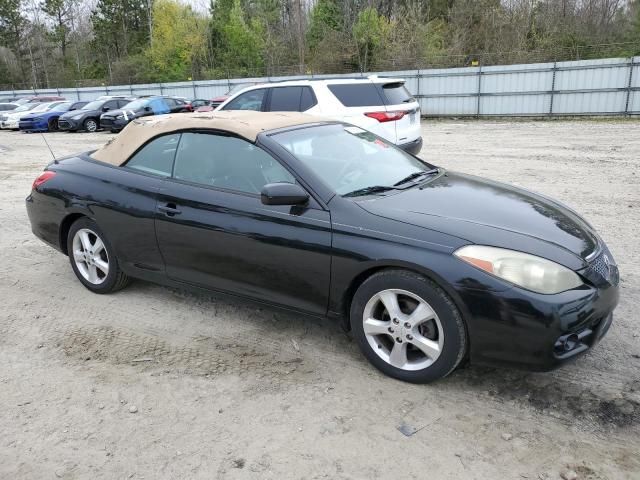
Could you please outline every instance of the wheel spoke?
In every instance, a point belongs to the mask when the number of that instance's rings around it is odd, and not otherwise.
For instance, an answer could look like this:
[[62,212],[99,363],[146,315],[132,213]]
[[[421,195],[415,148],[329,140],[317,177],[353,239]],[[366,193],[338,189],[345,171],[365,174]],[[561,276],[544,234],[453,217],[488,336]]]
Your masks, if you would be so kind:
[[412,344],[419,349],[428,357],[432,359],[437,358],[440,353],[438,342],[429,339],[420,334],[415,334],[410,342]]
[[389,291],[384,291],[379,294],[380,299],[385,307],[390,318],[392,319],[401,317],[402,315],[398,302],[397,294],[393,292]]
[[96,237],[95,243],[93,245],[93,253],[96,254],[100,253],[104,248],[104,245],[102,241],[99,237]]
[[74,260],[77,262],[84,262],[85,260],[84,256],[82,251],[78,250],[74,250],[73,253]]
[[403,343],[394,342],[394,344],[389,356],[389,363],[395,367],[399,368],[403,368],[407,361],[407,344],[403,342]]
[[435,313],[431,307],[427,303],[420,302],[416,308],[411,314],[407,320],[410,324],[411,323],[414,327],[434,318],[435,317]]
[[88,265],[88,271],[89,281],[93,283],[96,283],[99,279],[97,272],[97,269],[95,265]]
[[387,321],[383,321],[371,318],[369,318],[363,322],[363,326],[365,334],[370,335],[374,335],[389,334],[388,329],[391,323]]
[[91,250],[92,245],[87,231],[83,231],[79,232],[80,239],[84,250],[87,251]]
[[109,267],[108,263],[104,261],[101,259],[95,259],[94,262],[96,267],[103,272],[105,276],[108,274]]

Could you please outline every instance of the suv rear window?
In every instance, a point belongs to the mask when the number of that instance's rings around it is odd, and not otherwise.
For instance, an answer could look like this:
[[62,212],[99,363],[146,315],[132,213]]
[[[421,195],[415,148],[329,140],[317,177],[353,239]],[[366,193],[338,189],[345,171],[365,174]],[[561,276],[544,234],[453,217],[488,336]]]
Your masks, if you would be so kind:
[[393,105],[412,102],[414,100],[412,96],[408,91],[403,83],[397,82],[399,83],[393,83],[383,84],[382,89],[383,93],[386,98],[388,105]]
[[345,107],[354,107],[377,106],[385,105],[376,85],[369,83],[355,83],[353,84],[332,84],[328,85],[329,89]]

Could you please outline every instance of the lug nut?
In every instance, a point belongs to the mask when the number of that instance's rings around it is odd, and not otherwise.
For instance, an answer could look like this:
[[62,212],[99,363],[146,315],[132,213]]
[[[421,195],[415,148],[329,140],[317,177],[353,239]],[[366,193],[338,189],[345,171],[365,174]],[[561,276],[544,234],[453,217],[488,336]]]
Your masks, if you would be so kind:
[[396,318],[394,318],[393,321],[394,324],[399,324],[399,320]]
[[405,322],[404,325],[405,328],[411,328],[411,324],[409,322]]
[[409,340],[413,340],[413,336],[410,334],[409,334],[405,337]]
[[397,344],[398,343],[402,343],[402,339],[400,337],[396,337]]
[[394,333],[394,329],[390,327],[388,329],[389,334],[390,333]]

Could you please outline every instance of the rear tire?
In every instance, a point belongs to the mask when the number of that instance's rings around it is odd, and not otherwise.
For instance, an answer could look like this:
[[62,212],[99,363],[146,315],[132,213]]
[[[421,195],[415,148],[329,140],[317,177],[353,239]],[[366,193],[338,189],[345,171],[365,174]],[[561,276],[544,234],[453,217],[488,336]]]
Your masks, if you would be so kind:
[[430,279],[410,271],[393,269],[381,271],[371,276],[358,288],[351,304],[350,319],[352,332],[362,352],[373,365],[385,374],[397,379],[413,383],[428,383],[447,376],[459,365],[465,355],[467,347],[466,329],[460,312],[446,293]]
[[58,126],[58,120],[56,119],[50,119],[48,122],[48,130],[51,131],[56,131],[59,129]]
[[130,279],[120,268],[114,251],[108,239],[96,223],[87,217],[83,217],[74,222],[70,228],[67,238],[67,247],[69,259],[73,270],[79,280],[85,287],[95,293],[102,294],[114,292],[128,286]]

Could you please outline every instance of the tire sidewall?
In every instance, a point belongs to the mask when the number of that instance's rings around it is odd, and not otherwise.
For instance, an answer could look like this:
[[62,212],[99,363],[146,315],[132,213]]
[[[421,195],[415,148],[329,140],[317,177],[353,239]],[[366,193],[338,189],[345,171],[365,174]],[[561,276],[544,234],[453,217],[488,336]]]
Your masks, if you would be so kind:
[[[113,249],[110,242],[104,233],[94,221],[86,217],[79,219],[73,223],[68,233],[67,242],[67,249],[68,255],[73,271],[80,282],[88,289],[96,293],[107,293],[112,291],[118,279],[119,266]],[[73,239],[76,232],[84,228],[91,229],[102,241],[107,252],[109,263],[109,271],[106,278],[101,284],[97,285],[93,284],[84,278],[82,274],[78,269],[75,261],[73,257]]]
[[[462,319],[455,305],[445,292],[432,281],[412,272],[404,271],[384,271],[372,276],[362,284],[355,294],[351,305],[350,314],[351,329],[355,339],[363,353],[374,366],[387,375],[405,381],[415,383],[427,383],[444,377],[456,368],[465,352],[466,346],[466,333]],[[363,323],[363,312],[368,301],[378,292],[392,288],[405,290],[416,294],[428,303],[438,315],[444,335],[443,351],[434,363],[425,369],[414,371],[403,370],[389,364],[377,355],[369,343],[364,332]]]

